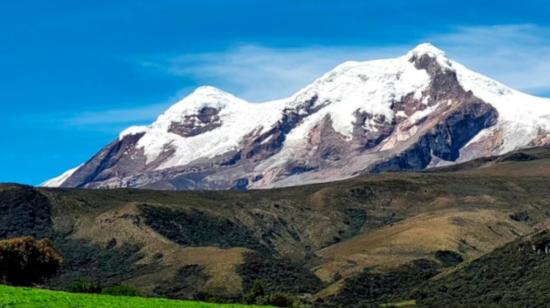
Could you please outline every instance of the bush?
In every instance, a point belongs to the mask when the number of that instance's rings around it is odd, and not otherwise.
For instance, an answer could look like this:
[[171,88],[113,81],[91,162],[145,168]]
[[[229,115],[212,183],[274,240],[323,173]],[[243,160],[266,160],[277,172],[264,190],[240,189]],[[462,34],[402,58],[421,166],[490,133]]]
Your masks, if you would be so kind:
[[245,295],[243,299],[246,304],[250,304],[269,305],[279,307],[292,307],[295,302],[295,298],[287,294],[283,293],[277,292],[270,294],[266,294],[263,280],[255,280],[250,291]]
[[83,278],[76,280],[69,288],[70,292],[81,293],[99,293],[101,292],[101,288],[98,284]]
[[28,236],[26,237],[19,237],[0,241],[0,282],[22,286],[28,286],[37,283],[42,283],[45,279],[50,277],[57,273],[63,262],[63,257],[55,248],[50,240],[46,239],[40,240]]
[[292,307],[294,306],[295,298],[287,294],[281,293],[275,293],[267,295],[258,298],[256,303],[260,305],[267,305],[279,307]]
[[120,285],[121,286],[116,286],[105,288],[102,290],[102,294],[117,296],[137,296],[141,297],[144,296],[142,292],[138,289],[130,286]]

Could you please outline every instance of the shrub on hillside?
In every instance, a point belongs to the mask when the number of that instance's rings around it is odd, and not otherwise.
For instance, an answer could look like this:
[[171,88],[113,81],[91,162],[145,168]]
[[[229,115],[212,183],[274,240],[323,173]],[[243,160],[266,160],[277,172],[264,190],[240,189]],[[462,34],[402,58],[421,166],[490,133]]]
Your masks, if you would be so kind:
[[47,278],[53,276],[60,268],[63,262],[63,257],[56,249],[51,241],[47,239],[39,240],[29,236],[25,237],[19,237],[0,241],[0,281],[9,284],[25,286],[43,282]]
[[346,279],[344,285],[338,294],[328,299],[329,306],[337,306],[348,307],[352,306],[365,307],[377,306],[381,304],[398,301],[408,297],[407,293],[420,284],[429,280],[440,272],[440,266],[437,262],[427,259],[417,259],[407,263],[386,271],[379,271],[367,268],[361,273]]
[[252,304],[267,305],[279,307],[294,307],[294,304],[297,303],[296,298],[290,295],[285,293],[277,292],[269,294],[266,294],[265,289],[265,283],[261,280],[256,280],[250,290],[243,298],[244,303],[248,304]]
[[254,284],[258,279],[262,282],[265,293],[280,293],[295,294],[314,293],[318,291],[322,288],[322,283],[318,277],[302,264],[294,262],[292,260],[284,258],[276,258],[256,253],[246,253],[244,263],[238,267],[237,272],[243,279],[243,288],[247,294],[254,286]]
[[258,298],[256,303],[260,305],[266,305],[278,307],[294,307],[294,303],[296,302],[296,299],[290,295],[283,293],[274,293],[272,294],[266,295]]

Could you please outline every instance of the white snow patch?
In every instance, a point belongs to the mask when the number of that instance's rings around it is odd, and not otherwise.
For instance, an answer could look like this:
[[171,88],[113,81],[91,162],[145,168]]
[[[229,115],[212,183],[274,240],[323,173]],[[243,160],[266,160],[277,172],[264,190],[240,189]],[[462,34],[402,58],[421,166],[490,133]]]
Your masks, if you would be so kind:
[[437,107],[437,105],[431,105],[433,106],[429,106],[422,110],[417,111],[410,116],[408,120],[408,122],[412,124],[413,125],[415,125],[421,120],[433,112]]
[[[148,163],[154,161],[168,146],[176,151],[169,159],[161,164],[157,169],[163,169],[183,165],[200,158],[211,158],[237,148],[244,137],[253,131],[260,133],[269,128],[279,119],[284,104],[277,101],[261,104],[249,103],[228,93],[213,87],[208,86],[199,88],[190,95],[178,102],[161,115],[153,124],[146,128],[146,134],[138,141],[137,148],[143,148]],[[222,126],[207,132],[192,137],[183,137],[168,131],[172,122],[180,122],[184,120],[185,116],[197,114],[204,107],[211,107],[219,110],[219,116]]]
[[505,153],[529,145],[531,141],[535,139],[540,130],[546,131],[550,131],[550,100],[529,95],[512,89],[502,84],[487,77],[469,70],[459,63],[453,62],[453,66],[456,71],[459,82],[467,90],[471,90],[475,95],[491,105],[497,110],[499,115],[497,126],[503,133],[504,143],[499,153]]
[[429,83],[429,76],[426,71],[416,69],[413,64],[409,62],[407,57],[401,57],[396,59],[390,59],[362,62],[347,62],[339,66],[316,81],[310,86],[300,91],[296,97],[309,97],[318,96],[317,104],[329,103],[318,115],[308,117],[304,123],[292,132],[288,138],[304,136],[308,127],[313,126],[305,122],[316,122],[329,114],[333,122],[333,126],[335,130],[348,138],[352,138],[353,126],[356,112],[366,112],[372,115],[383,115],[388,123],[394,119],[394,113],[391,108],[392,102],[399,100],[407,94],[421,92]]
[[347,62],[339,66],[293,96],[295,100],[304,101],[308,98],[318,96],[317,105],[326,104],[328,105],[307,118],[287,135],[284,148],[277,154],[258,166],[257,170],[270,167],[275,167],[295,158],[309,150],[305,141],[311,129],[327,116],[331,118],[334,130],[348,139],[352,139],[353,126],[356,112],[366,112],[374,116],[383,115],[386,121],[391,122],[395,115],[390,105],[407,94],[422,92],[430,83],[430,78],[426,70],[419,70],[409,61],[410,55],[397,58],[363,62]]
[[[294,148],[304,143],[310,129],[326,116],[330,116],[335,130],[347,138],[351,139],[356,112],[366,112],[374,116],[383,116],[387,122],[394,119],[391,103],[410,93],[420,93],[429,83],[429,77],[426,71],[416,69],[407,56],[399,58],[364,62],[347,62],[337,67],[291,97],[280,100],[261,103],[250,103],[223,91],[209,86],[199,88],[191,94],[171,107],[151,125],[147,127],[133,127],[126,130],[121,134],[121,138],[130,134],[145,133],[138,143],[138,148],[143,148],[148,163],[154,161],[161,153],[169,148],[176,152],[157,168],[161,169],[184,165],[200,158],[211,158],[238,148],[246,135],[253,133],[260,134],[272,127],[282,116],[284,108],[297,108],[315,96],[318,98],[314,107],[322,107],[318,112],[305,118],[303,122],[288,135],[281,155],[286,156],[285,150],[292,154]],[[185,116],[197,114],[200,109],[207,106],[218,109],[222,126],[210,131],[191,137],[184,137],[168,132],[171,123],[184,121]]]
[[67,171],[60,175],[44,182],[39,185],[41,187],[59,187],[84,164],[80,164],[80,165]]
[[[430,44],[421,44],[402,57],[397,58],[363,62],[349,61],[338,66],[289,98],[261,103],[251,103],[216,88],[208,86],[198,88],[193,93],[176,103],[162,114],[151,125],[130,127],[122,132],[119,138],[134,134],[145,133],[136,146],[143,149],[149,164],[169,148],[175,152],[156,169],[185,165],[198,159],[209,159],[239,148],[246,136],[264,133],[282,118],[284,109],[297,109],[313,98],[317,97],[313,107],[319,110],[307,117],[287,135],[282,150],[256,167],[256,171],[263,172],[269,168],[278,166],[292,160],[303,158],[310,149],[307,141],[312,128],[326,117],[330,117],[334,130],[346,138],[351,139],[357,112],[367,112],[373,117],[382,117],[390,123],[396,115],[391,108],[392,103],[413,92],[417,99],[431,82],[427,71],[418,69],[409,60],[414,56],[428,55],[435,58],[442,67],[456,71],[459,81],[464,88],[495,107],[499,113],[498,128],[505,134],[501,153],[528,145],[542,129],[550,132],[550,101],[520,93],[486,77],[473,72],[447,58],[444,52]],[[210,107],[219,110],[218,116],[222,126],[195,136],[183,137],[168,131],[173,122],[180,123],[188,116],[198,114],[203,107]],[[428,107],[424,110],[416,112],[406,121],[413,123],[433,112],[435,107]],[[70,169],[67,173],[42,185],[59,185],[75,171]],[[413,125],[410,131],[400,133],[399,138],[406,138],[418,128]],[[372,123],[366,122],[365,129],[373,129]],[[429,100],[426,96],[421,103],[428,105]],[[306,109],[299,109],[302,115],[306,115]]]
[[416,57],[420,57],[424,55],[427,55],[436,59],[437,62],[443,67],[448,69],[452,69],[452,62],[447,58],[446,53],[442,50],[428,43],[424,43],[419,45],[412,50],[408,52],[406,57],[409,59],[414,56]]
[[119,134],[119,140],[123,139],[125,137],[130,135],[134,135],[147,132],[148,128],[149,127],[143,126],[131,126],[126,129]]

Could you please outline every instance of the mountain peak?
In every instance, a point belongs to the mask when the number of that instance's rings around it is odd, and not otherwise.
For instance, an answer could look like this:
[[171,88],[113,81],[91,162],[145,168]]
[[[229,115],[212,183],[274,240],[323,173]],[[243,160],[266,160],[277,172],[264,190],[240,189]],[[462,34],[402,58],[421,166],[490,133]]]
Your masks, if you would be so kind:
[[193,113],[206,106],[213,107],[219,109],[229,105],[246,103],[247,102],[237,97],[232,94],[212,86],[200,86],[187,96],[177,102],[168,109],[164,114],[182,114],[190,112]]
[[191,95],[229,95],[231,94],[227,92],[213,86],[208,85],[204,85],[197,88],[193,91]]
[[448,59],[443,51],[430,44],[421,44],[398,58],[359,62],[346,62],[327,73],[289,98],[257,104],[248,102],[212,86],[200,87],[165,111],[148,127],[131,127],[122,133],[119,140],[108,145],[73,174],[49,184],[58,186],[98,188],[107,187],[147,187],[169,189],[231,189],[266,188],[344,179],[362,173],[406,169],[417,170],[465,161],[485,155],[497,155],[525,146],[550,144],[550,102],[509,90],[495,81],[475,73]]
[[216,87],[208,85],[204,85],[197,88],[191,93],[182,100],[185,101],[205,100],[210,101],[227,101],[225,102],[241,100],[239,98],[230,93]]
[[221,89],[212,86],[207,85],[201,86],[197,88],[190,94],[181,101],[199,101],[203,102],[206,101],[219,103],[222,102],[226,103],[229,102],[237,102],[242,100],[234,95]]
[[441,56],[446,57],[446,55],[444,51],[429,43],[423,43],[418,45],[408,53],[419,56],[420,55],[427,55],[436,57]]
[[408,52],[405,57],[411,62],[415,62],[425,56],[434,59],[443,69],[453,70],[451,62],[444,51],[440,49],[429,43],[423,43],[418,45],[413,49]]

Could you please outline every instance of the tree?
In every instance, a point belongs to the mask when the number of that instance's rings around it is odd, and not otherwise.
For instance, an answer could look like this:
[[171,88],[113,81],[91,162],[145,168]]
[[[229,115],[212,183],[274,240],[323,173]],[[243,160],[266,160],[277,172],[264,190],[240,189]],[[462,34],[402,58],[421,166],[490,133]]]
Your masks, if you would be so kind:
[[49,239],[37,240],[32,237],[28,236],[26,237],[18,237],[0,241],[0,281],[10,284],[24,286],[28,286],[36,283],[40,283],[57,273],[63,262],[63,257],[55,248],[53,244]]

